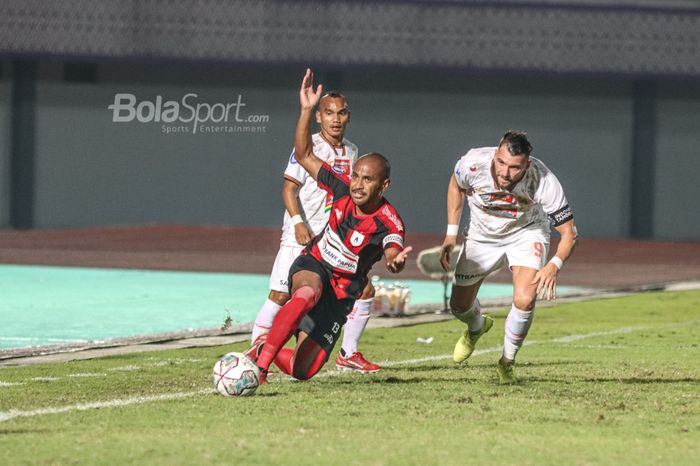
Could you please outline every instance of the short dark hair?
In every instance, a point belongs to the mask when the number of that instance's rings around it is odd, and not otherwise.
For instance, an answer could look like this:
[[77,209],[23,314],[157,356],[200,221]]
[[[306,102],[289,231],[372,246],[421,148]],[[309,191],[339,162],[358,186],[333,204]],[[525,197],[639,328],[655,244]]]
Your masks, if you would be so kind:
[[527,138],[527,133],[523,131],[508,130],[501,138],[497,147],[499,147],[505,143],[511,155],[519,155],[523,154],[528,157],[529,157],[533,149],[531,144]]
[[390,177],[391,167],[390,163],[386,157],[379,153],[375,152],[371,152],[361,156],[358,161],[365,158],[376,160],[382,165],[383,171],[383,179],[389,179]]
[[332,90],[328,90],[330,91],[325,92],[321,98],[327,97],[334,98],[342,98],[345,100],[347,100],[343,94],[337,91]]
[[344,103],[344,107],[349,111],[348,104],[346,97],[341,93],[336,91],[326,91],[319,100],[319,110],[321,101],[325,98],[330,98],[332,99],[339,98],[343,99]]

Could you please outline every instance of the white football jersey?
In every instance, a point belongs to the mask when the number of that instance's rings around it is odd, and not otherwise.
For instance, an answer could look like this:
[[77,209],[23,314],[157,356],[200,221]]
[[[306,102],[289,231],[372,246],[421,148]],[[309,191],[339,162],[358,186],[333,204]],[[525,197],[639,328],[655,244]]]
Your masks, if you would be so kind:
[[[318,187],[317,183],[295,159],[293,150],[284,173],[285,177],[295,179],[301,184],[298,195],[303,212],[301,214],[311,231],[312,236],[319,234],[327,223],[333,198],[324,190]],[[347,139],[343,139],[344,148],[335,148],[321,137],[320,132],[312,135],[313,151],[315,155],[329,164],[334,171],[350,176],[352,166],[358,157],[358,147]],[[299,246],[296,241],[294,227],[291,223],[289,214],[285,209],[281,243],[290,246]]]
[[562,187],[555,175],[538,159],[530,156],[530,165],[523,179],[518,182],[512,191],[503,190],[496,185],[491,172],[492,160],[497,147],[484,147],[471,150],[456,163],[454,174],[458,185],[466,190],[470,213],[469,238],[484,240],[496,240],[512,233],[526,228],[539,229],[549,236],[550,223],[555,226],[561,225],[573,217]]

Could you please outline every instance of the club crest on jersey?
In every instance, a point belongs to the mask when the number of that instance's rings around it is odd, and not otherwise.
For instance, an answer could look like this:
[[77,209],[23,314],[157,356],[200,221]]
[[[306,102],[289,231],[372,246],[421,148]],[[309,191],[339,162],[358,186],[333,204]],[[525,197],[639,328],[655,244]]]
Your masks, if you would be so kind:
[[346,159],[336,159],[333,164],[332,169],[335,172],[341,174],[349,175],[350,171],[350,160]]
[[361,245],[364,240],[365,236],[359,232],[357,231],[353,231],[353,232],[350,239],[350,243],[354,246],[356,247]]

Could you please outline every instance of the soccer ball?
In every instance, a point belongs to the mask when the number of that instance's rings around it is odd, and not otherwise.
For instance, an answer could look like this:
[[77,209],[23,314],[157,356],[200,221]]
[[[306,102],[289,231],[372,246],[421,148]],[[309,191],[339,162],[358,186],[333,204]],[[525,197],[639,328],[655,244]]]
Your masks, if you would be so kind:
[[213,382],[215,387],[219,393],[225,396],[249,396],[254,394],[259,384],[260,378],[259,368],[251,359],[244,354],[239,352],[232,352],[225,355],[214,365],[213,372]]

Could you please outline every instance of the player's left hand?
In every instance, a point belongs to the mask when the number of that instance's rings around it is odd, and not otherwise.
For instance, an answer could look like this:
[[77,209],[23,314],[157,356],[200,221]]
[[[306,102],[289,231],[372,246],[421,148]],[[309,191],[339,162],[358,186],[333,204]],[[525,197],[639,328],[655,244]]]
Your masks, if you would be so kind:
[[296,224],[294,227],[295,229],[295,238],[298,244],[302,246],[306,246],[310,242],[312,237],[310,231],[304,222]]
[[300,90],[300,104],[303,110],[312,110],[321,98],[322,90],[322,85],[318,85],[315,91],[313,89],[313,73],[310,68],[307,68]]
[[548,301],[556,299],[556,286],[558,270],[555,264],[547,263],[536,275],[530,285],[537,285],[537,298],[542,299],[546,298]]
[[387,267],[389,271],[393,273],[397,273],[404,269],[405,261],[409,253],[414,249],[410,246],[406,246],[401,252],[398,252],[394,258],[387,261]]

